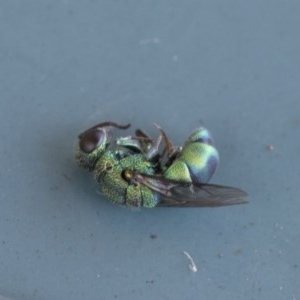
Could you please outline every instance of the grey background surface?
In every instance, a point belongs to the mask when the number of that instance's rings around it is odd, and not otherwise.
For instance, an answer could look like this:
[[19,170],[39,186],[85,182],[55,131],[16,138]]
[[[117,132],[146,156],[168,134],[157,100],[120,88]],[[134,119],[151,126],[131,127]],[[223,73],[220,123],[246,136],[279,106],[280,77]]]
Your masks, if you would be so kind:
[[[0,294],[11,299],[205,299],[300,299],[299,221],[300,209],[299,191],[300,73],[299,1],[145,1],[10,1],[0,2],[0,136],[1,140],[0,223]],[[250,205],[213,209],[143,209],[138,211],[115,206],[97,193],[97,186],[91,175],[80,170],[74,160],[74,149],[78,133],[96,123],[108,120],[124,123],[131,122],[134,128],[138,126],[155,135],[154,121],[163,127],[176,144],[180,145],[194,128],[203,124],[212,131],[221,156],[221,165],[212,182],[240,187],[249,193]],[[196,273],[190,272],[183,250],[191,254],[198,268]]]

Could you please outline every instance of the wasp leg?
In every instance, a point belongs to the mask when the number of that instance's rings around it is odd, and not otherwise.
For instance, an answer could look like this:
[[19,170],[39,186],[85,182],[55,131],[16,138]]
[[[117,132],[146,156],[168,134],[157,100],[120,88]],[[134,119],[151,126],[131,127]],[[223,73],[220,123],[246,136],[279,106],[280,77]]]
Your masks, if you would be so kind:
[[136,129],[135,134],[136,134],[136,138],[140,139],[152,145],[153,145],[153,139],[149,136],[143,131],[140,129]]
[[169,138],[167,136],[165,132],[158,124],[154,123],[154,125],[160,132],[162,136],[166,146],[165,147],[164,151],[166,151],[167,155],[168,155],[172,153],[174,148],[173,144]]
[[160,156],[159,151],[159,147],[163,139],[163,136],[161,135],[160,134],[156,141],[150,149],[149,149],[145,155],[145,156],[147,160],[153,160],[155,157]]
[[[142,151],[144,155],[147,155],[150,150],[151,152],[153,147],[154,148],[155,147],[155,143],[153,139],[143,131],[141,129],[137,129],[135,132],[136,136],[136,140],[137,139],[140,141],[142,148],[143,151]],[[152,156],[150,155],[149,157],[151,158]]]
[[143,141],[142,141],[138,138],[134,136],[127,136],[125,137],[121,137],[116,139],[116,145],[123,147],[128,148],[134,151],[134,152],[143,153]]
[[182,147],[176,146],[174,146],[170,139],[167,136],[165,132],[158,124],[154,123],[154,126],[160,131],[166,146],[165,147],[163,151],[161,156],[164,157],[166,154],[167,160],[166,165],[170,165],[181,151],[182,149]]

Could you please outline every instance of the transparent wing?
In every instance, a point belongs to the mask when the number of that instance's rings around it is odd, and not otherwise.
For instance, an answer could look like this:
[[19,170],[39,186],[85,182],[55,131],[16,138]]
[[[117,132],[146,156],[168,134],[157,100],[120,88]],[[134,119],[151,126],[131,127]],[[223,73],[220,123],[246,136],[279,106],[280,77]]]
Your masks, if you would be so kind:
[[249,203],[246,199],[247,193],[240,189],[233,187],[211,184],[203,184],[199,185],[183,183],[184,182],[171,181],[159,176],[151,176],[143,174],[135,173],[134,178],[135,181],[148,187],[154,192],[158,193],[160,197],[160,203],[156,206],[169,207],[213,207],[243,204]]
[[212,207],[233,205],[242,204],[246,204],[247,200],[244,198],[248,195],[243,191],[233,187],[209,184],[203,184],[200,188],[194,185],[188,188],[186,187],[176,187],[172,189],[170,195],[163,195],[159,206],[176,207]]

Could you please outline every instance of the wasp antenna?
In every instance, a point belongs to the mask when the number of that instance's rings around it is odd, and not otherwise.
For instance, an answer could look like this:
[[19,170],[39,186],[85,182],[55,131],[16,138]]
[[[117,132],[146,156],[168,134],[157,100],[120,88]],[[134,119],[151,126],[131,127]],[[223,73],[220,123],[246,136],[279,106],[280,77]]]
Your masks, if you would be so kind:
[[127,129],[132,125],[129,123],[125,125],[121,125],[117,123],[113,122],[102,122],[104,123],[99,123],[88,129],[82,133],[77,136],[80,138],[87,133],[95,129],[98,129],[108,127],[114,127],[120,129]]
[[89,129],[92,129],[104,127],[114,127],[120,129],[127,129],[132,125],[129,123],[125,125],[122,125],[115,122],[110,121],[106,122],[100,123],[96,125]]

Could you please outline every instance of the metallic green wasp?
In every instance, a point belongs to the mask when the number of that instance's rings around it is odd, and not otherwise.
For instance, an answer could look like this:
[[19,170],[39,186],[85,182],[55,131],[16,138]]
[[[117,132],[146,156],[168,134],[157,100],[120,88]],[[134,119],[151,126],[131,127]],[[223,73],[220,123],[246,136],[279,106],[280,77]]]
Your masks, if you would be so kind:
[[[164,131],[156,125],[160,132],[159,137],[154,141],[141,130],[137,129],[134,136],[129,136],[112,139],[112,128],[127,129],[130,125],[122,125],[112,122],[105,122],[96,125],[80,134],[76,154],[76,160],[80,166],[94,173],[94,177],[101,187],[103,194],[113,202],[122,205],[136,207],[156,207],[160,206],[179,207],[207,207],[222,206],[246,203],[245,192],[237,188],[218,185],[208,184],[218,165],[219,155],[213,144],[212,135],[204,128],[200,128],[191,134],[183,147],[174,147]],[[163,150],[159,151],[161,147],[164,142]]]

